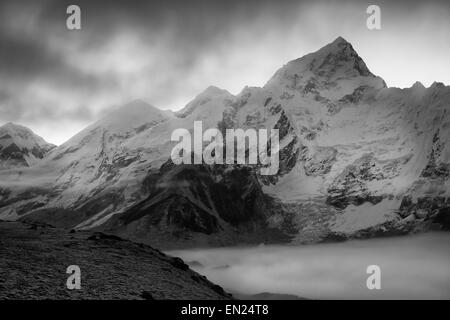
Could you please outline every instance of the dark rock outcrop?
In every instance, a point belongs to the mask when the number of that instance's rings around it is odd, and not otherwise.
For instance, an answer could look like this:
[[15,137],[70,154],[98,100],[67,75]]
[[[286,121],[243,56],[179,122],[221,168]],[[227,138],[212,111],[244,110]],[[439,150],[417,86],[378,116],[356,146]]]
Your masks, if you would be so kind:
[[184,246],[193,246],[206,237],[209,244],[230,244],[237,243],[239,238],[251,242],[263,242],[268,239],[286,242],[287,238],[281,230],[268,228],[266,221],[270,211],[270,200],[263,193],[254,168],[247,166],[235,165],[231,168],[227,165],[175,165],[169,160],[160,170],[150,172],[144,182],[144,186],[149,194],[147,198],[122,213],[115,216],[102,229],[151,243],[157,243],[159,247]]
[[[0,299],[23,299],[27,300],[46,299],[109,299],[144,299],[148,300],[175,299],[182,300],[186,299],[213,300],[231,299],[232,296],[219,287],[193,271],[179,258],[171,257],[149,246],[133,242],[114,236],[100,233],[80,232],[72,234],[60,229],[43,226],[31,230],[29,224],[18,222],[0,222],[0,234],[2,235],[0,249]],[[66,270],[69,265],[78,265],[81,271],[81,290],[67,290],[66,283],[68,276]]]

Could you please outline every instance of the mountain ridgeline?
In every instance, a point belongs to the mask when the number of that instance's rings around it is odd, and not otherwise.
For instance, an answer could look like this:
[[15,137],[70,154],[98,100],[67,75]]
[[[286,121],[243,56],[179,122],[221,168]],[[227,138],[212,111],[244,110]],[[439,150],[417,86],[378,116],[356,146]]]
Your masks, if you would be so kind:
[[[426,89],[420,82],[407,89],[389,88],[381,78],[372,74],[353,46],[341,37],[317,51],[287,63],[262,87],[246,87],[237,96],[211,86],[178,112],[163,111],[142,101],[134,101],[116,110],[79,133],[62,145],[54,148],[46,147],[41,159],[30,166],[3,166],[0,172],[0,219],[38,221],[61,227],[100,230],[165,248],[262,243],[309,243],[409,233],[430,229],[448,229],[450,225],[450,143],[450,118],[449,113],[450,87],[437,82]],[[178,128],[193,129],[194,121],[202,121],[205,128],[279,129],[280,147],[280,163],[277,175],[261,176],[255,165],[174,165],[169,157],[175,142],[170,141],[171,133]]]
[[25,127],[11,123],[8,123],[0,127],[0,170],[26,166],[31,166],[35,164],[41,159],[51,150],[56,146],[48,143],[43,139],[35,134],[29,129]]

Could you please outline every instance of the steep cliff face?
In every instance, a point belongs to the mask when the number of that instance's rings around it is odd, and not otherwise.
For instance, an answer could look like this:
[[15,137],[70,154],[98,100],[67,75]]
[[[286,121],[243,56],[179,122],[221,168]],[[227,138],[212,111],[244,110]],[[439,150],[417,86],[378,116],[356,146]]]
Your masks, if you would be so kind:
[[107,230],[130,238],[148,242],[164,248],[173,248],[187,246],[226,245],[244,243],[259,243],[269,241],[286,241],[290,239],[277,229],[270,227],[267,223],[267,218],[271,215],[270,208],[271,200],[263,194],[253,167],[240,166],[216,165],[212,166],[202,165],[174,165],[170,160],[158,170],[151,171],[144,181],[144,188],[148,188],[148,197],[122,213],[116,215],[106,223],[98,228]]
[[[165,112],[141,102],[131,104],[93,125],[47,155],[39,165],[23,172],[18,180],[16,171],[0,172],[0,218],[16,219],[24,215],[41,219],[66,220],[69,215],[72,228],[103,228],[131,237],[170,246],[286,241],[301,243],[412,232],[429,228],[448,228],[450,153],[449,141],[450,119],[449,114],[450,88],[436,82],[427,89],[419,83],[408,89],[388,88],[382,79],[372,74],[349,42],[339,38],[319,50],[286,64],[261,88],[247,87],[236,96],[215,87],[208,88],[180,111],[175,113]],[[179,127],[193,131],[193,122],[202,120],[204,129],[215,127],[224,132],[228,128],[278,129],[280,138],[279,169],[275,175],[265,176],[259,174],[258,166],[216,165],[172,165],[169,154],[175,143],[170,141],[171,133]],[[19,181],[27,181],[27,189],[22,186]]]

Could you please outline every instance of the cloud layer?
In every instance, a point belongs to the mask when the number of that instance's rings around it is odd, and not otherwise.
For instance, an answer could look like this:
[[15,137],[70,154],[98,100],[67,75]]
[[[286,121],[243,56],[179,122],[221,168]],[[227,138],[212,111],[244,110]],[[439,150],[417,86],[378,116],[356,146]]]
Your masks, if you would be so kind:
[[[251,295],[265,292],[283,294],[289,294],[311,299],[450,299],[448,287],[450,256],[447,245],[450,238],[450,234],[437,232],[410,236],[348,241],[340,243],[291,246],[276,246],[270,245],[254,247],[223,248],[215,249],[198,249],[167,252],[173,256],[177,256],[190,263],[195,270],[212,281],[232,292]],[[378,265],[381,270],[381,290],[368,290],[366,284],[368,278],[367,267],[371,265]],[[198,262],[196,266],[191,262]]]

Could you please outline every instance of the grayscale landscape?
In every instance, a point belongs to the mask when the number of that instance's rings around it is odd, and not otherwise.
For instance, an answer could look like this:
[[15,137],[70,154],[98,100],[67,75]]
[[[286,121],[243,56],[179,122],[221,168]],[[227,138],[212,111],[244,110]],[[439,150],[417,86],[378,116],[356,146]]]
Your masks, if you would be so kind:
[[[434,3],[404,13],[398,5],[386,5],[386,22],[380,30],[367,30],[364,5],[326,7],[289,1],[282,5],[250,2],[225,5],[214,2],[175,3],[169,8],[158,1],[129,7],[113,0],[108,8],[81,0],[83,23],[80,30],[66,30],[64,2],[16,4],[11,1],[0,4],[0,253],[0,299],[436,299],[450,299],[450,87],[447,82],[449,45],[448,4]],[[267,164],[240,164],[235,154],[229,164],[174,164],[172,153],[177,142],[170,137],[179,128],[191,134],[198,120],[204,129],[216,129],[225,137],[228,130],[279,130],[279,169],[272,175],[262,175],[260,170]],[[77,264],[82,270],[82,290],[66,289],[66,267]],[[381,267],[382,290],[369,290],[366,284],[368,265]],[[252,149],[244,143],[243,154],[248,155]],[[199,157],[194,148],[186,157]]]

